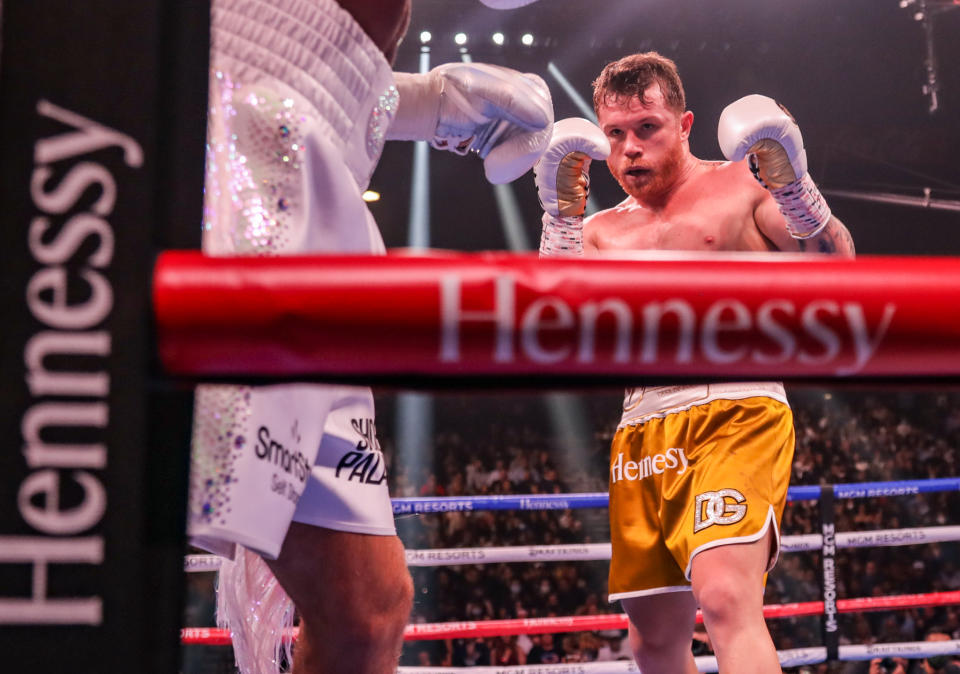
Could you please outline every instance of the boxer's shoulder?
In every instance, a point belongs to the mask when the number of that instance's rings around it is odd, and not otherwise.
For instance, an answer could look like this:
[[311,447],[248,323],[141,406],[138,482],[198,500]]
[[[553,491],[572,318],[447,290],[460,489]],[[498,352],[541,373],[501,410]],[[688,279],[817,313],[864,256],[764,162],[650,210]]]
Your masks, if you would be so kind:
[[724,160],[699,160],[699,169],[694,179],[705,183],[726,184],[731,186],[746,185],[752,188],[756,182],[745,160],[738,161]]
[[622,202],[611,208],[600,211],[589,216],[584,221],[584,243],[598,250],[614,250],[646,248],[651,246],[639,243],[637,230],[652,217],[648,209],[631,197],[627,197]]
[[584,220],[584,224],[585,232],[591,229],[600,230],[618,226],[630,220],[633,215],[640,211],[644,210],[644,207],[631,197],[628,197],[621,202],[613,207],[596,212],[588,216]]
[[732,200],[742,203],[744,208],[754,209],[768,194],[753,177],[746,160],[736,161],[701,161],[698,170],[685,186],[685,191],[697,194],[714,194],[716,199]]
[[[715,225],[714,235],[729,241],[721,249],[730,245],[737,248],[731,241],[736,241],[743,229],[752,230],[754,212],[769,195],[754,178],[745,160],[739,161],[703,161],[696,176],[685,185],[682,193],[677,196],[672,216],[679,221],[679,212],[695,220],[705,219]],[[710,195],[706,200],[703,195]]]

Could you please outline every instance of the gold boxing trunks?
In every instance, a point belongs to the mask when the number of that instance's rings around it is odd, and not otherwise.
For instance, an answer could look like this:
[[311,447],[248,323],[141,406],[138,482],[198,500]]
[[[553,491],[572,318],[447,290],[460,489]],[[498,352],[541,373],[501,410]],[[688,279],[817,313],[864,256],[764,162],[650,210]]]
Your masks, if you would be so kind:
[[690,589],[691,560],[700,552],[720,545],[758,541],[773,524],[775,547],[767,570],[775,564],[779,549],[779,524],[785,505],[794,448],[793,417],[780,384],[760,383],[637,389],[627,393],[624,418],[612,442],[610,470],[610,510],[612,554],[609,578],[609,601]]

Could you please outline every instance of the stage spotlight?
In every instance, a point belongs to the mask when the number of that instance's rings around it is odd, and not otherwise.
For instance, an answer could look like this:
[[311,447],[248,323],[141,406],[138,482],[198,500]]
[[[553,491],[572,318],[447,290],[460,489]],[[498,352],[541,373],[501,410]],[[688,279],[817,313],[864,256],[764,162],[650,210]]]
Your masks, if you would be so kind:
[[555,78],[560,86],[579,110],[582,116],[597,124],[597,118],[591,104],[580,94],[569,80],[552,61],[547,64],[547,70],[550,75]]
[[457,45],[462,45],[466,44],[468,38],[466,34],[461,32],[454,35],[454,40]]
[[432,38],[432,34],[428,31],[425,30],[420,33],[420,40],[422,44],[426,44],[430,42]]
[[505,41],[505,37],[503,33],[497,32],[492,35],[492,41],[497,45],[503,45]]
[[530,33],[526,33],[522,35],[521,40],[522,44],[526,46],[531,46],[534,41],[534,36]]
[[[583,401],[580,396],[574,393],[551,392],[547,394],[545,402],[555,440],[556,459],[573,472],[586,471],[590,460],[584,448],[589,447],[593,441]],[[498,184],[492,186],[507,248],[514,252],[526,252],[534,250],[525,223],[513,186],[509,184]]]
[[372,190],[366,190],[362,195],[362,199],[366,202],[372,202],[379,201],[381,197],[380,193],[376,191]]

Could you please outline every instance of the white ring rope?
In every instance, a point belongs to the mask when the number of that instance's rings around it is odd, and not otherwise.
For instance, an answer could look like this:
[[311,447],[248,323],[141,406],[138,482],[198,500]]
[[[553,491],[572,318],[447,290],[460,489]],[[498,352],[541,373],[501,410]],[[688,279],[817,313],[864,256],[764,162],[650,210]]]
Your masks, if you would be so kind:
[[[406,560],[409,567],[430,567],[471,564],[553,561],[596,561],[609,560],[611,555],[611,543],[585,544],[422,549],[406,549]],[[895,529],[855,532],[836,533],[836,543],[838,548],[891,547],[953,541],[960,541],[960,526],[945,526]],[[781,541],[782,552],[792,552],[816,550],[822,548],[822,534],[807,534],[782,536]],[[221,558],[215,555],[188,555],[185,560],[185,572],[217,571]]]
[[[398,674],[616,674],[641,671],[632,659],[619,661],[497,667],[491,666],[465,667],[398,667]],[[901,657],[912,659],[960,653],[960,640],[948,641],[900,642],[877,644],[840,645],[839,650],[839,661],[862,661],[888,657]],[[818,664],[826,661],[826,647],[808,647],[777,651],[781,667],[794,667],[811,664]],[[715,656],[697,656],[695,660],[699,672],[719,672]]]

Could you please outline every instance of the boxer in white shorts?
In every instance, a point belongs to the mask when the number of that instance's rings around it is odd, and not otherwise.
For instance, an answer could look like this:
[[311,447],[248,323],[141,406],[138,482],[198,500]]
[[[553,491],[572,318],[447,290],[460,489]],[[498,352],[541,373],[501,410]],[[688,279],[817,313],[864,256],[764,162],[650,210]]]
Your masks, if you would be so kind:
[[[210,255],[275,255],[310,252],[381,253],[385,250],[375,223],[361,197],[387,139],[428,140],[436,147],[481,155],[489,180],[507,183],[528,170],[549,142],[553,118],[549,93],[540,78],[484,64],[450,64],[421,75],[391,73],[390,63],[409,22],[410,0],[213,0],[203,250]],[[376,441],[372,396],[368,388],[288,384],[273,386],[200,386],[196,394],[188,532],[195,544],[232,558],[222,567],[218,595],[219,620],[231,628],[238,665],[243,673],[278,671],[281,630],[293,616],[287,593],[302,620],[294,657],[294,672],[394,672],[412,597],[412,585],[392,519],[383,459]]]

